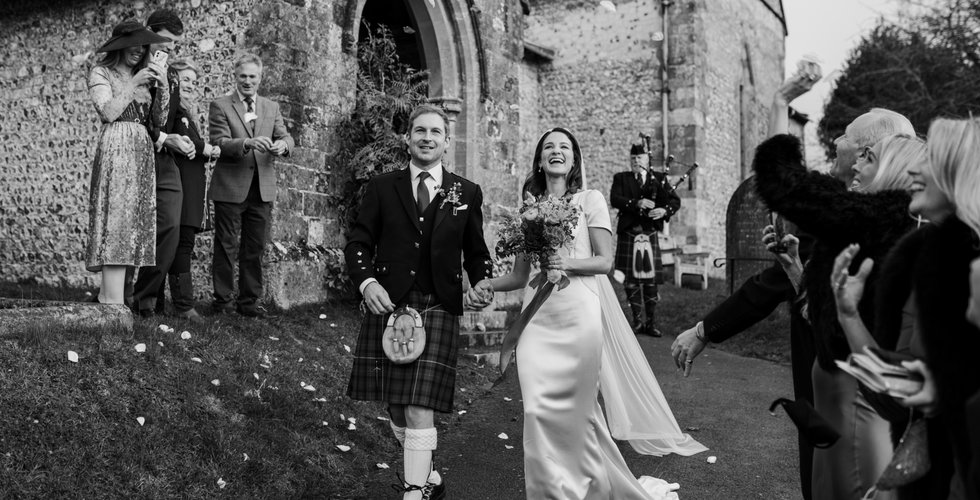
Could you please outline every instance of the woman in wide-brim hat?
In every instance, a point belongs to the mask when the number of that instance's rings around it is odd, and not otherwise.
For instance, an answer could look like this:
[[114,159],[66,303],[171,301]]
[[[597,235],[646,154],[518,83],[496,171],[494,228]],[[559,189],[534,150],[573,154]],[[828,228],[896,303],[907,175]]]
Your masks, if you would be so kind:
[[114,28],[112,36],[98,51],[107,53],[91,70],[88,81],[89,94],[102,125],[93,162],[89,209],[90,218],[86,254],[86,268],[93,272],[101,272],[101,288],[98,298],[101,303],[123,303],[126,268],[155,265],[155,163],[154,148],[146,127],[151,120],[158,125],[164,124],[169,106],[169,94],[165,92],[151,92],[151,87],[158,83],[165,85],[166,72],[157,66],[146,67],[148,45],[168,41],[164,37],[154,34],[137,21],[123,21]]

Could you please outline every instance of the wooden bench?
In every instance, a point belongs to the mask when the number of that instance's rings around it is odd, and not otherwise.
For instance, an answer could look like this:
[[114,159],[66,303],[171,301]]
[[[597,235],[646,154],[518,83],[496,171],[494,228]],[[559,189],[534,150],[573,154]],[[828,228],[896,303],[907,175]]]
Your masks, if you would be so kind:
[[707,290],[708,286],[708,271],[710,253],[700,251],[699,245],[685,245],[678,250],[676,248],[673,252],[674,268],[674,285],[680,287],[682,283],[682,275],[687,274],[697,275],[701,277],[701,290]]

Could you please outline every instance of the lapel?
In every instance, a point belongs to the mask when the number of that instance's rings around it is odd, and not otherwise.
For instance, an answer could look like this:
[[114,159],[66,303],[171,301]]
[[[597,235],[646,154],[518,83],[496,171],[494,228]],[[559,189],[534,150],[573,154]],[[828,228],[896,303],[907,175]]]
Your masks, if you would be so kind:
[[415,199],[411,189],[412,185],[411,178],[410,169],[406,166],[395,180],[395,189],[406,213],[412,221],[417,230],[421,231],[421,226],[417,212]]
[[240,100],[238,100],[238,96],[237,92],[236,92],[229,96],[229,98],[231,101],[232,105],[241,121],[246,134],[250,137],[254,136],[252,131],[245,120],[245,107],[244,103]]
[[[444,195],[448,193],[455,181],[455,176],[443,167],[442,195],[436,196],[432,203],[441,203]],[[433,234],[440,224],[445,218],[450,209],[440,209],[438,205],[436,207],[436,216],[433,227]]]

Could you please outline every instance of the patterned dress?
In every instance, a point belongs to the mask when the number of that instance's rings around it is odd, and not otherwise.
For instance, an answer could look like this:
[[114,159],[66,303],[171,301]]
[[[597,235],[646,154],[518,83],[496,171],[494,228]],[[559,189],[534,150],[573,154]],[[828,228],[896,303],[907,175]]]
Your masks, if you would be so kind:
[[87,271],[100,272],[103,265],[132,266],[147,266],[155,264],[156,201],[155,193],[156,176],[154,146],[145,127],[151,118],[158,124],[165,120],[170,96],[163,91],[155,101],[146,85],[130,91],[127,85],[132,76],[103,66],[96,66],[90,73],[88,84],[91,99],[102,124],[92,168],[89,210],[89,227],[85,261]]

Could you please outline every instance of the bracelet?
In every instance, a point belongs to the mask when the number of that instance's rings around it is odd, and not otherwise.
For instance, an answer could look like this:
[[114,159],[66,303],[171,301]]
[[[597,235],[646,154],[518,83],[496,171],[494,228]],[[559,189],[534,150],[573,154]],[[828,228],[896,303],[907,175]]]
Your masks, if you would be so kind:
[[703,343],[707,343],[706,339],[703,325],[703,321],[699,321],[696,326],[696,338]]

